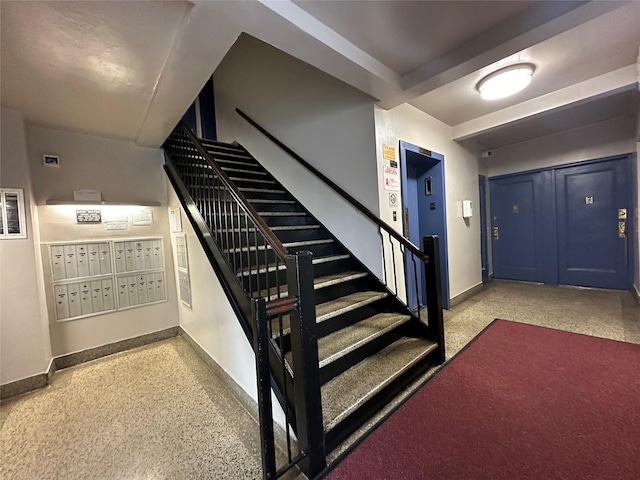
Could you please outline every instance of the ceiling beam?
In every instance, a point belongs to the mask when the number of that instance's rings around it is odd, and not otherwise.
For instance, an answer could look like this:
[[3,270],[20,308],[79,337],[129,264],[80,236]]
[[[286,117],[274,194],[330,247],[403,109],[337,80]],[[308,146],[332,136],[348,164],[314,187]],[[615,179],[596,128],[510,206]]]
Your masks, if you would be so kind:
[[505,126],[557,111],[618,93],[622,91],[637,88],[638,76],[636,63],[558,90],[550,93],[460,124],[452,127],[452,139],[458,141],[469,139],[496,130]]

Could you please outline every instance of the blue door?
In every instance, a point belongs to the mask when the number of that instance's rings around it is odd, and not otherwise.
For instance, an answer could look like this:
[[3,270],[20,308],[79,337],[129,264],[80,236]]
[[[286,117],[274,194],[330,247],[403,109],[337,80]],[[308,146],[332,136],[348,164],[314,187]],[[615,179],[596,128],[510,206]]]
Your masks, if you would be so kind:
[[629,242],[626,231],[633,231],[627,223],[631,221],[629,179],[630,172],[628,158],[565,168],[556,170],[556,200],[558,260],[558,278],[560,284],[619,289],[627,289],[631,287],[630,256]]
[[543,174],[538,172],[517,175],[491,180],[490,186],[492,249],[493,254],[494,278],[530,281],[543,281],[544,277],[543,227],[542,204]]

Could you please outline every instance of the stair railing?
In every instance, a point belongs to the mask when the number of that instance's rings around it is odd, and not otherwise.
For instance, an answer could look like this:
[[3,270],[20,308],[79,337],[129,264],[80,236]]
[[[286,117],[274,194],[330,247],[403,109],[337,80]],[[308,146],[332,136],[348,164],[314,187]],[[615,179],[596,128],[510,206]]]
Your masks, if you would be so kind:
[[[435,276],[439,283],[440,279],[438,263],[434,262],[433,250],[425,253],[372,212],[360,202],[269,132],[240,109],[236,107],[235,111],[244,119],[275,144],[331,188],[354,207],[369,220],[377,226],[381,244],[383,274],[381,280],[389,291],[393,294],[411,310],[409,303],[409,275],[413,276],[414,292],[417,305],[416,316],[421,317],[419,299],[421,298],[419,276],[425,279],[426,289],[427,313],[434,312],[427,318],[427,324],[434,339],[438,340],[439,357],[443,363],[445,358],[441,297],[435,298],[434,291],[436,287],[432,276],[429,272],[438,267],[438,272]],[[404,285],[407,300],[401,298],[397,277],[398,267],[396,259],[396,250],[403,259]],[[386,254],[385,238],[388,238],[390,254]],[[434,245],[437,249],[437,235]],[[389,273],[386,269],[389,264]]]
[[[167,155],[165,168],[187,215],[196,229],[196,233],[234,308],[249,339],[253,342],[256,359],[259,410],[261,427],[263,474],[265,479],[276,479],[297,463],[310,478],[317,475],[326,464],[321,402],[312,260],[309,251],[291,255],[220,165],[185,124],[181,123],[176,127],[163,146]],[[271,401],[271,389],[277,394],[285,416],[286,459],[282,468],[276,468],[276,427]],[[286,358],[285,331],[288,318],[290,331],[290,358]],[[291,425],[295,425],[297,448],[292,443]],[[286,285],[277,276],[286,270]]]

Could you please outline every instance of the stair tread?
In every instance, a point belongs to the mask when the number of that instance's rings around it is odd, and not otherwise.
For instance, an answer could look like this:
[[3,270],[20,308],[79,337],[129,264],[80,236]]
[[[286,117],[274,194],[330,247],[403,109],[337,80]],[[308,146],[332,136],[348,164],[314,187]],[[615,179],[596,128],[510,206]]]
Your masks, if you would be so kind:
[[277,185],[277,182],[267,179],[242,178],[230,176],[229,179],[235,182],[249,182],[256,183],[273,185]]
[[[327,244],[333,243],[334,239],[319,239],[315,240],[308,240],[292,242],[283,242],[283,246],[288,249],[289,248]],[[252,246],[250,247],[234,248],[223,251],[226,253],[235,253],[251,251],[253,252],[258,251],[263,251],[267,249],[271,250],[272,248],[269,244],[265,245]]]
[[[314,265],[328,262],[332,261],[336,261],[346,259],[351,256],[347,254],[342,255],[333,255],[318,257],[314,257],[312,261]],[[236,274],[239,276],[246,276],[250,274],[258,273],[256,267],[252,267],[251,270],[247,269],[243,269],[240,273]],[[276,262],[268,263],[268,271],[273,273],[276,269]],[[282,270],[286,269],[286,265],[280,261],[277,266],[277,270]],[[266,265],[260,265],[259,269],[259,273],[266,273]]]
[[303,211],[286,212],[280,211],[261,211],[257,213],[261,216],[307,216],[307,213]]
[[[279,231],[298,230],[317,229],[321,228],[320,225],[314,224],[310,224],[308,225],[293,225],[273,226],[269,228],[273,231]],[[246,228],[238,229],[237,227],[232,229],[221,229],[220,231],[223,233],[236,232],[234,233],[246,232],[247,230]],[[248,231],[252,234],[255,230],[255,228],[249,228]]]
[[270,227],[272,231],[277,231],[296,230],[317,229],[321,228],[321,226],[317,224],[309,224],[307,225],[292,225],[274,226]]
[[318,345],[320,368],[355,350],[361,346],[405,323],[411,318],[411,316],[399,313],[380,313],[319,339]]
[[[365,272],[351,271],[314,278],[314,290],[318,290],[324,288],[341,283],[350,281],[365,277],[369,274]],[[286,285],[282,285],[280,288],[280,292],[278,292],[278,287],[274,287],[270,289],[270,300],[274,300],[280,297],[286,297],[288,294],[288,290]],[[267,296],[267,291],[263,290],[260,296]]]
[[238,168],[233,167],[221,166],[221,169],[226,172],[241,173],[256,175],[266,176],[269,174],[265,171],[261,171],[261,170],[256,171]]
[[271,199],[267,199],[256,198],[252,199],[248,199],[249,203],[271,204],[295,204],[298,203],[294,200],[289,200]]
[[235,145],[231,143],[221,142],[215,140],[205,139],[199,139],[202,144],[207,147],[216,148],[222,148],[237,151],[245,152],[244,148],[238,145]]
[[367,401],[378,393],[436,348],[437,344],[426,339],[404,337],[352,367],[322,386],[322,397],[323,419],[326,432],[334,427]]
[[252,167],[258,169],[257,171],[263,171],[261,166],[258,164],[251,163],[234,160],[220,158],[216,156],[215,160],[220,164],[228,164],[241,166],[247,168]]
[[372,291],[363,291],[350,294],[331,301],[316,305],[316,321],[321,322],[356,309],[362,306],[369,304],[386,297],[389,294],[386,292]]

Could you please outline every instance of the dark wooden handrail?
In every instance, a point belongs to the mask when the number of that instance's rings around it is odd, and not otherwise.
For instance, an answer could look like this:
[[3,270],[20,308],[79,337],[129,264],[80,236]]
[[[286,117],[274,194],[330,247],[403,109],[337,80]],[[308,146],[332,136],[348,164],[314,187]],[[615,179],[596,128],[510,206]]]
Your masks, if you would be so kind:
[[212,168],[230,193],[243,208],[248,216],[272,248],[277,257],[284,263],[289,252],[247,199],[238,189],[236,185],[229,178],[191,130],[182,120],[180,124],[184,131],[196,147],[202,156]]
[[326,184],[340,195],[364,215],[398,241],[402,245],[425,263],[428,263],[429,257],[425,254],[416,246],[404,237],[395,231],[396,230],[378,217],[360,202],[306,161],[300,156],[275,137],[240,109],[236,107],[235,111],[248,122],[288,154],[300,163]]

